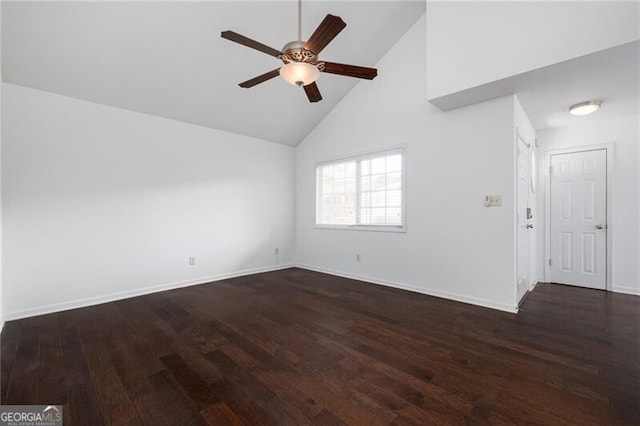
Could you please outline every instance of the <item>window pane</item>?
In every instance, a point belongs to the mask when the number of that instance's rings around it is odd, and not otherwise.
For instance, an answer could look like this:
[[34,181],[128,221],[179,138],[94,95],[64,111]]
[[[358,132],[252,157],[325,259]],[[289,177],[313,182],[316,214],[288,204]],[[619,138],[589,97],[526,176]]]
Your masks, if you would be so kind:
[[371,160],[371,173],[374,174],[384,173],[385,171],[385,157],[381,157],[383,158],[376,158]]
[[356,187],[356,182],[355,178],[344,179],[344,191],[351,193],[355,193]]
[[398,172],[401,170],[402,158],[400,154],[396,154],[396,155],[389,156],[387,157],[386,168],[386,172]]
[[401,191],[399,190],[392,190],[386,192],[387,197],[386,201],[386,205],[390,207],[400,207],[401,205]]
[[388,173],[387,175],[386,184],[386,188],[389,189],[400,189],[401,187],[401,174],[400,172],[397,172],[393,173]]
[[361,169],[361,173],[362,175],[366,175],[370,174],[370,160],[364,160],[360,162]]
[[330,181],[333,177],[333,167],[331,166],[325,166],[327,167],[323,167],[322,170],[323,181]]
[[361,191],[370,191],[371,189],[371,177],[369,176],[363,176],[361,179]]
[[385,192],[383,191],[379,191],[377,192],[372,192],[371,195],[371,205],[375,207],[384,207],[385,205]]
[[331,181],[323,181],[322,184],[322,195],[334,193],[333,192],[333,182]]
[[386,224],[392,225],[396,225],[401,224],[401,211],[400,207],[394,207],[392,208],[387,208],[386,213]]
[[386,189],[386,177],[383,173],[382,175],[375,175],[371,177],[371,189],[374,190],[382,190]]
[[372,208],[371,211],[371,224],[383,225],[386,221],[385,208]]
[[355,183],[350,183],[347,179],[343,179],[339,181],[341,182],[336,182],[336,183],[340,189],[340,192],[344,194],[346,192],[355,190]]
[[354,162],[350,162],[352,163],[347,163],[345,167],[345,177],[350,178],[355,178],[356,172],[356,163]]
[[361,202],[361,206],[363,207],[367,207],[371,205],[371,199],[370,192],[363,192],[362,191],[360,200]]
[[355,224],[356,200],[356,163],[355,162],[344,162],[337,164],[321,166],[318,175],[322,177],[322,181],[319,188],[321,192],[318,196],[318,216],[316,220],[318,224]]
[[371,224],[371,217],[370,210],[371,209],[367,208],[366,209],[362,209],[360,213],[360,224],[367,225]]

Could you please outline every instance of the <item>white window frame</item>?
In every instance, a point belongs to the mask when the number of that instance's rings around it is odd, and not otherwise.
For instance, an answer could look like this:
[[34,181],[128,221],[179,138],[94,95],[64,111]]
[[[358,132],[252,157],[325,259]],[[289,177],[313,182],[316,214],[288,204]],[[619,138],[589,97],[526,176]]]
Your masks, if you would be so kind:
[[[405,233],[407,229],[407,193],[406,146],[398,146],[377,151],[329,160],[316,163],[314,170],[316,183],[315,190],[315,229],[321,229],[368,231]],[[360,187],[360,162],[366,160],[395,154],[401,154],[401,213],[402,221],[401,225],[372,225],[368,224],[364,225],[358,224],[345,225],[335,224],[319,224],[318,220],[322,203],[320,202],[321,192],[321,180],[318,173],[320,167],[339,163],[356,161],[356,215],[359,215],[360,198],[361,194]]]

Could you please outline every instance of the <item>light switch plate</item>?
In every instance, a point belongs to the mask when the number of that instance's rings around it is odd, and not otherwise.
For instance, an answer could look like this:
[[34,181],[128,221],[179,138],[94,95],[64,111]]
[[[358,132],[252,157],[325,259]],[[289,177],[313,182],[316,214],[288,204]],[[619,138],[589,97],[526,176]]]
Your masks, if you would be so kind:
[[501,207],[502,205],[502,196],[500,195],[487,195],[485,199],[485,207]]

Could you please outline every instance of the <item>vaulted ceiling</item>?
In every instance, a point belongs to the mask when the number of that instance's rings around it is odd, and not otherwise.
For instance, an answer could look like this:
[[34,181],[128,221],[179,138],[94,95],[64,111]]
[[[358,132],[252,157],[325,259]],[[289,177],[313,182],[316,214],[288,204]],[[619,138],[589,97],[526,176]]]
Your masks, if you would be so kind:
[[[238,83],[278,67],[281,63],[275,58],[222,39],[219,32],[230,29],[278,49],[297,38],[297,2],[293,1],[217,2],[2,2],[2,61],[4,81],[94,102],[246,135],[293,146],[300,142],[348,92],[356,83],[367,84],[371,82],[323,73],[318,82],[324,100],[311,105],[302,90],[276,78],[250,89],[241,89]],[[303,38],[309,36],[327,13],[341,16],[348,25],[321,54],[325,60],[372,67],[425,11],[425,1],[303,1]],[[379,70],[379,79],[385,78],[384,70]]]

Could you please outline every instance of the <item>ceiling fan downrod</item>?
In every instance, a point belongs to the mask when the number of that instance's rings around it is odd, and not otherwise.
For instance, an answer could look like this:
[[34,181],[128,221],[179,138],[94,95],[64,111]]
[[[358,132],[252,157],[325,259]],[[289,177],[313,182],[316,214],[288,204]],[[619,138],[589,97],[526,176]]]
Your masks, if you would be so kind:
[[305,48],[306,42],[302,40],[302,0],[298,0],[298,37],[296,41],[292,41],[288,43],[282,48],[282,53],[277,57],[286,65],[292,63],[304,63],[315,66],[317,67],[319,71],[324,71],[324,63],[318,63],[318,58],[317,54]]
[[301,22],[302,16],[302,0],[298,0],[298,36],[297,40],[301,41],[302,39],[302,35],[301,37],[302,31],[302,26]]

